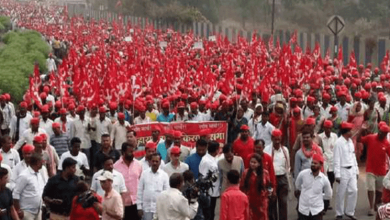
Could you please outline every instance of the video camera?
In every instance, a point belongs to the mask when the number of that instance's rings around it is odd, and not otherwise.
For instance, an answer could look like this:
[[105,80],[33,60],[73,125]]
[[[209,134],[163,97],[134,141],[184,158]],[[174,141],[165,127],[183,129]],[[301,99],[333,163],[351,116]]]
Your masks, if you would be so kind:
[[98,200],[91,191],[88,190],[80,195],[79,196],[77,200],[77,203],[82,203],[82,207],[85,209],[91,207],[92,207],[95,202],[98,202]]
[[217,181],[218,177],[217,174],[211,171],[209,171],[207,175],[208,176],[203,177],[200,173],[199,177],[196,182],[186,189],[185,190],[183,193],[186,198],[187,198],[189,202],[194,199],[196,199],[198,198],[200,193],[202,193],[208,195],[208,191],[213,187],[213,183]]

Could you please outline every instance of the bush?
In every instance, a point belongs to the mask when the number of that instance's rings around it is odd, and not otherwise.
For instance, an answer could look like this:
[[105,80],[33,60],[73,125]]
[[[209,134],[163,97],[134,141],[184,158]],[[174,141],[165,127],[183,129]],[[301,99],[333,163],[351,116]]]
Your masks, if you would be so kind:
[[4,16],[0,16],[0,31],[5,31],[10,30],[12,26],[11,22],[9,18]]
[[28,77],[33,74],[34,68],[34,63],[37,62],[42,72],[46,71],[46,59],[50,49],[39,33],[35,31],[25,31],[21,32],[17,31],[13,31],[3,35],[3,41],[5,45],[0,51],[0,87],[2,93],[6,92],[11,94],[16,102],[21,101],[22,97],[29,85]]

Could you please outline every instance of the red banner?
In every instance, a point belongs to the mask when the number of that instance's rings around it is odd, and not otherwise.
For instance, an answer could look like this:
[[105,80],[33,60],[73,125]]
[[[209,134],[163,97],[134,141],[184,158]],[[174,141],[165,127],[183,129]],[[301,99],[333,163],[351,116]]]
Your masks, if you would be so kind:
[[131,127],[137,133],[137,137],[139,145],[143,146],[148,141],[152,139],[152,128],[156,127],[160,128],[162,139],[166,131],[169,130],[181,131],[183,133],[182,144],[189,147],[195,147],[196,141],[200,138],[200,134],[205,134],[210,135],[211,140],[214,140],[220,143],[226,144],[227,138],[227,132],[228,126],[226,122],[213,122],[209,121],[207,122],[183,122],[161,123],[155,123],[135,125]]

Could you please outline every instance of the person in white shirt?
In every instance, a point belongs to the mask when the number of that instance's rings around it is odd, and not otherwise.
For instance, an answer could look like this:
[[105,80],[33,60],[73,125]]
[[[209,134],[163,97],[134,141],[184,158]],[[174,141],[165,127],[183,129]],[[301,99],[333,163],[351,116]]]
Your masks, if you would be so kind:
[[147,124],[151,122],[150,118],[147,116],[146,116],[145,112],[146,110],[144,106],[140,106],[138,110],[139,112],[139,116],[134,119],[134,123],[135,125],[140,124]]
[[73,121],[79,118],[79,117],[76,113],[76,108],[74,104],[70,104],[68,107],[68,110],[69,114],[67,115],[67,119]]
[[333,150],[336,142],[338,138],[337,134],[333,132],[330,131],[333,127],[333,123],[329,120],[325,120],[323,126],[324,132],[319,134],[318,137],[322,140],[322,144],[324,152],[323,151],[324,159],[324,170],[325,174],[327,174],[329,180],[332,188],[333,188],[333,184],[335,180],[334,178],[333,157]]
[[111,121],[112,124],[115,124],[117,121],[118,116],[116,110],[117,112],[118,106],[116,102],[110,102],[109,105],[109,111],[107,115],[107,116]]
[[32,220],[37,220],[41,219],[41,210],[43,203],[42,196],[44,188],[47,182],[47,178],[46,180],[39,171],[43,167],[42,157],[40,154],[36,153],[31,156],[30,161],[30,166],[21,173],[17,179],[17,183],[13,191],[14,206],[20,218]]
[[185,198],[180,190],[183,186],[184,180],[182,175],[178,173],[175,173],[170,176],[169,181],[170,188],[162,193],[157,197],[155,218],[162,220],[171,220],[169,219],[182,220],[193,219],[196,215],[198,208],[198,203],[196,199],[189,202],[187,198]]
[[[203,156],[199,165],[199,177],[205,178],[209,177],[209,173],[211,175],[215,175],[219,177],[218,164],[218,162],[216,156],[218,155],[219,149],[219,143],[215,141],[212,141],[208,143],[208,151],[205,156]],[[217,199],[219,198],[220,194],[219,187],[220,189],[220,180],[219,178],[213,183],[213,187],[209,190],[208,194],[210,197],[210,204],[209,211],[210,219],[214,219],[215,215],[215,210]]]
[[198,104],[195,102],[193,102],[190,104],[191,112],[189,115],[188,113],[189,121],[195,121],[200,122],[204,121],[203,115],[200,112],[199,114],[198,108]]
[[170,149],[170,159],[171,161],[165,165],[162,169],[170,176],[175,173],[184,173],[187,169],[188,171],[189,167],[186,163],[182,162],[179,160],[181,152],[181,150],[179,147],[175,146]]
[[54,59],[52,54],[50,53],[48,58],[46,60],[46,64],[48,71],[49,74],[54,71],[54,73],[57,69],[55,61],[55,59]]
[[299,219],[322,219],[323,211],[326,212],[329,206],[330,200],[332,197],[332,189],[330,183],[328,179],[321,171],[322,166],[324,161],[323,157],[319,154],[314,154],[312,160],[310,169],[306,169],[301,171],[298,176],[295,182],[296,191],[294,192],[299,199],[299,203],[298,210]]
[[62,170],[62,165],[63,161],[67,158],[71,158],[77,161],[75,175],[81,178],[82,180],[89,172],[90,168],[88,162],[87,156],[84,153],[80,152],[81,141],[79,138],[75,137],[71,139],[70,144],[70,151],[66,152],[61,155],[61,158],[59,163],[58,170]]
[[73,120],[67,117],[67,110],[65,108],[61,108],[59,112],[60,116],[53,121],[59,123],[60,123],[61,129],[63,133],[70,137],[71,131]]
[[98,179],[99,177],[104,175],[105,172],[111,172],[113,177],[113,182],[112,186],[115,191],[122,195],[123,193],[127,192],[127,188],[126,187],[124,178],[122,174],[116,170],[115,170],[113,166],[114,162],[113,158],[107,155],[105,155],[103,162],[103,169],[100,170],[95,173],[92,178],[91,189],[92,191],[96,192],[99,196],[104,196],[104,191],[101,186],[100,182]]
[[350,104],[346,102],[346,92],[342,91],[341,90],[338,94],[340,101],[335,106],[338,110],[338,115],[342,120],[346,122],[348,119],[348,114],[350,110]]
[[[13,141],[17,141],[22,137],[24,132],[30,127],[30,121],[33,117],[29,114],[27,114],[27,103],[23,101],[23,102],[20,103],[19,108],[19,113],[18,113],[12,117],[10,125],[10,135],[13,140]],[[32,139],[31,141],[30,145],[32,143]]]
[[121,150],[121,147],[124,142],[126,142],[126,136],[128,127],[130,127],[130,123],[126,121],[125,120],[125,114],[121,112],[119,112],[118,115],[118,121],[117,121],[113,124],[111,134],[110,133],[111,139],[115,145],[115,149],[117,150]]
[[2,163],[3,158],[1,152],[0,154],[0,167],[2,167],[6,169],[7,169],[8,173],[8,178],[7,182],[6,187],[12,190],[14,186],[11,181],[12,177],[12,172],[11,168],[7,165],[8,164]]
[[277,181],[277,192],[276,190],[277,199],[270,203],[270,212],[273,216],[277,216],[278,212],[281,220],[287,220],[287,211],[288,209],[287,204],[287,200],[289,188],[287,176],[289,172],[290,168],[290,161],[288,147],[282,146],[281,142],[282,138],[282,132],[278,129],[272,130],[272,144],[265,147],[264,152],[272,156],[275,173]]
[[276,128],[268,121],[269,119],[269,112],[265,110],[265,111],[262,112],[261,121],[259,124],[258,122],[256,126],[255,124],[255,130],[253,136],[254,139],[256,140],[260,140],[260,139],[264,140],[266,146],[270,145],[272,142],[271,138],[272,134],[272,131]]
[[[353,126],[351,123],[343,122],[341,125],[341,136],[337,140],[334,147],[334,170],[336,182],[339,183],[338,188],[336,193],[335,208],[337,219],[342,219],[344,214],[351,219],[356,219],[354,215],[357,202],[357,181],[359,173],[358,165],[356,160],[355,149],[353,142],[351,138],[352,135],[351,130]],[[344,209],[345,196],[347,201],[347,205]]]
[[4,94],[5,98],[6,104],[10,107],[12,114],[11,120],[14,115],[15,117],[15,109],[14,105],[11,101],[11,97],[10,94],[6,93]]
[[[10,180],[11,185],[14,186],[15,186],[16,182],[17,179],[22,172],[29,166],[29,162],[31,157],[34,152],[34,148],[35,149],[33,145],[29,145],[27,144],[23,146],[22,150],[22,154],[24,159],[17,164],[16,165],[12,170],[12,177]],[[13,190],[13,188],[10,189]]]
[[11,107],[6,103],[6,99],[5,95],[0,95],[0,113],[2,113],[3,119],[2,123],[0,126],[2,134],[6,134],[9,132],[9,128],[13,114]]
[[20,162],[20,157],[18,151],[12,148],[11,147],[12,141],[10,136],[6,135],[5,135],[0,138],[1,144],[0,154],[1,153],[3,157],[3,163],[4,163],[10,166],[11,170],[12,169]]
[[110,134],[112,129],[112,124],[110,119],[106,117],[106,108],[103,106],[102,105],[99,109],[99,118],[95,120],[95,122],[96,136],[100,138],[96,138],[96,142],[99,144],[101,144],[101,139],[100,137],[104,134]]
[[33,144],[33,141],[34,137],[42,134],[46,134],[45,130],[41,128],[39,128],[39,118],[32,118],[30,122],[31,126],[32,127],[24,131],[20,138],[17,142],[14,147],[15,150],[19,150],[23,144]]
[[90,162],[91,154],[90,156],[91,141],[88,129],[88,125],[90,121],[89,117],[85,116],[85,106],[81,105],[77,107],[77,111],[78,117],[73,121],[71,131],[70,138],[77,137],[81,140],[81,146],[80,146],[82,151],[87,157]]
[[53,135],[53,132],[52,127],[53,121],[49,118],[50,112],[49,107],[48,105],[44,105],[41,109],[41,119],[39,123],[39,127],[43,129],[49,137]]
[[302,108],[302,115],[304,120],[305,120],[309,117],[313,115],[314,115],[314,106],[315,98],[311,96],[308,96],[306,101],[306,105]]
[[177,106],[177,114],[175,114],[175,121],[178,122],[182,122],[187,121],[189,120],[188,116],[188,112],[185,109],[185,103],[183,102],[179,102]]
[[161,193],[169,188],[169,178],[167,174],[161,169],[159,169],[161,162],[161,157],[158,153],[151,155],[151,168],[146,170],[142,172],[138,186],[137,193],[137,201],[136,199],[138,213],[139,217],[145,220],[152,220],[155,212],[156,214],[156,199]]
[[206,101],[205,99],[201,99],[200,101],[199,99],[199,113],[201,114],[204,121],[211,121],[211,112],[210,110],[206,108]]
[[[142,166],[143,171],[147,170],[147,169],[151,168],[152,164],[152,157],[157,151],[157,147],[155,143],[149,142],[145,144],[145,154],[144,158],[141,159],[140,162]],[[165,165],[164,161],[161,161],[160,166],[159,168],[162,169]]]
[[248,100],[245,98],[243,98],[240,103],[242,108],[243,108],[244,112],[244,117],[249,121],[253,118],[254,112],[254,110],[250,108],[248,108]]

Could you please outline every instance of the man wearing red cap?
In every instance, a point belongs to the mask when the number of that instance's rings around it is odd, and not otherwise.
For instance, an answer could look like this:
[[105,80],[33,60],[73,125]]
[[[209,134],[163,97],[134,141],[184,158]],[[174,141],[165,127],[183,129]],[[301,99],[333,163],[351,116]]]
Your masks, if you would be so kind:
[[73,120],[67,117],[67,110],[65,108],[61,108],[59,112],[60,116],[53,121],[59,123],[60,123],[63,134],[64,133],[68,136],[70,137],[71,129],[73,122]]
[[117,121],[113,124],[111,133],[110,135],[113,142],[113,146],[115,146],[115,149],[119,151],[120,150],[123,143],[127,141],[126,140],[127,128],[131,126],[130,125],[129,122],[125,121],[125,114],[121,112],[119,112],[118,115],[118,121]]
[[[343,219],[343,215],[351,219],[356,219],[354,215],[357,202],[357,182],[359,171],[358,165],[356,160],[355,149],[352,139],[351,140],[352,135],[351,130],[353,126],[352,124],[346,122],[342,122],[340,131],[341,135],[337,140],[334,147],[334,170],[336,182],[339,183],[336,195],[335,208],[337,219]],[[346,208],[344,205],[345,195],[348,202]]]
[[255,131],[253,135],[253,138],[256,140],[260,140],[260,139],[264,140],[266,146],[272,143],[271,138],[272,131],[276,128],[268,121],[269,119],[269,112],[265,110],[265,111],[262,112],[261,120],[262,121],[255,126]]
[[[10,125],[10,135],[13,141],[13,142],[17,142],[21,137],[26,130],[29,129],[30,125],[30,121],[33,117],[29,114],[27,114],[27,103],[23,101],[23,102],[20,103],[19,108],[19,112],[16,113],[12,118]],[[30,145],[32,143],[32,139],[31,141]]]
[[[151,158],[154,153],[155,155],[157,151],[157,147],[154,143],[148,142],[150,143],[146,143],[145,148],[145,156],[140,160],[141,166],[142,164],[143,172],[151,167]],[[162,169],[165,165],[164,161],[162,160],[161,159],[160,167],[158,168]]]
[[11,149],[12,141],[9,135],[2,135],[0,139],[0,147],[1,145],[0,153],[2,154],[3,158],[3,163],[4,163],[10,166],[11,170],[12,169],[20,162],[20,157],[18,151],[12,148]]
[[314,114],[313,110],[315,99],[314,97],[310,96],[308,96],[306,101],[306,105],[302,108],[302,114],[304,119],[306,119]]
[[240,137],[236,139],[233,143],[233,150],[234,154],[243,158],[244,162],[245,168],[248,168],[250,159],[249,155],[251,155],[254,151],[254,140],[253,138],[249,136],[249,128],[247,125],[243,125],[242,124],[241,129]]
[[375,103],[375,109],[378,111],[380,119],[382,120],[384,118],[385,112],[386,112],[389,110],[389,106],[385,104],[388,102],[387,101],[386,97],[383,95],[379,97],[378,102]]
[[49,117],[50,112],[49,107],[48,105],[43,105],[41,109],[41,116],[42,116],[40,120],[39,127],[45,130],[46,134],[48,134],[49,138],[53,133],[52,128],[52,124],[53,122]]
[[63,153],[67,152],[68,150],[70,138],[65,134],[62,132],[60,123],[54,122],[52,125],[53,134],[50,138],[50,139],[49,143],[54,147],[59,157],[61,157]]
[[14,149],[19,150],[23,144],[32,144],[33,142],[34,137],[46,132],[41,128],[39,128],[39,118],[32,118],[30,122],[31,126],[32,127],[24,131],[20,138],[17,142],[14,147]]
[[87,157],[90,162],[91,155],[90,153],[91,146],[91,142],[90,135],[88,129],[88,125],[90,122],[90,118],[86,116],[85,115],[85,108],[83,105],[79,105],[76,110],[78,116],[75,120],[74,118],[71,129],[70,138],[76,137],[80,139],[81,143],[80,147],[82,151]]
[[157,121],[160,122],[169,122],[173,121],[174,117],[174,114],[170,113],[170,103],[168,102],[163,102],[161,106],[162,108],[162,113],[159,114],[157,118]]
[[78,118],[78,115],[76,113],[76,109],[74,104],[72,102],[71,105],[70,103],[68,107],[69,115],[68,114],[67,118],[73,121]]
[[116,102],[110,102],[109,105],[109,110],[108,117],[111,121],[112,125],[113,124],[117,121],[117,112],[116,112],[118,108],[118,106]]
[[[106,110],[105,106],[101,106],[99,109],[99,118],[95,121],[96,125],[96,142],[99,144],[101,144],[101,138],[103,134],[111,134],[112,128],[112,124],[110,119],[106,117]],[[94,153],[96,153],[95,151]]]
[[[181,151],[180,158],[179,158],[181,162],[185,161],[188,156],[196,152],[196,149],[192,149],[192,150],[188,147],[181,144],[182,142],[183,135],[181,131],[173,131],[173,146],[177,146],[179,147]],[[168,151],[168,156],[170,155],[169,151],[170,151],[171,148],[169,148]],[[167,159],[167,161],[171,161],[170,160],[169,156]]]
[[240,104],[244,111],[244,116],[248,121],[252,118],[254,114],[254,110],[253,110],[249,108],[248,107],[248,102],[246,98],[242,98],[241,102]]
[[324,132],[320,133],[317,137],[322,140],[322,145],[324,152],[323,151],[324,159],[324,163],[323,168],[324,166],[324,172],[326,172],[332,188],[333,188],[333,184],[335,180],[334,176],[333,161],[333,150],[336,142],[338,138],[337,134],[331,131],[332,126],[333,128],[333,123],[329,120],[325,120],[323,126]]
[[188,119],[188,112],[186,111],[184,102],[179,102],[177,106],[177,114],[175,116],[175,121],[177,122],[181,122],[188,121],[189,117]]
[[348,119],[348,114],[351,106],[350,105],[350,104],[346,102],[346,97],[347,95],[345,91],[340,91],[338,95],[340,100],[335,106],[338,110],[338,114],[341,119],[341,120],[346,122]]
[[189,169],[188,165],[180,160],[181,151],[180,147],[176,146],[175,146],[171,148],[169,154],[170,152],[169,159],[170,157],[170,162],[165,165],[162,169],[167,173],[169,177],[174,173],[183,173]]
[[300,220],[322,220],[323,211],[326,212],[329,206],[330,200],[332,197],[332,189],[330,183],[328,179],[321,171],[324,161],[323,157],[319,154],[315,154],[312,158],[311,167],[301,171],[297,177],[295,183],[296,189],[295,194],[299,196],[299,201],[298,212]]
[[145,113],[147,117],[149,117],[151,121],[156,121],[157,119],[158,114],[159,116],[159,111],[154,108],[153,102],[154,101],[150,100],[148,101],[147,102],[147,109]]
[[134,123],[135,125],[140,124],[147,124],[151,122],[150,118],[147,115],[146,117],[145,110],[146,110],[144,106],[141,106],[138,108],[139,116],[134,119]]
[[322,97],[322,103],[320,107],[320,111],[322,116],[326,118],[329,118],[330,116],[330,112],[329,114],[330,108],[333,106],[329,104],[331,99],[330,95],[328,93],[324,93]]
[[289,151],[288,151],[287,147],[281,145],[282,137],[282,132],[278,129],[272,130],[272,143],[264,148],[264,152],[272,156],[275,173],[277,181],[277,192],[276,190],[277,199],[270,203],[270,219],[277,219],[278,214],[279,212],[279,220],[287,220],[287,211],[288,209],[287,204],[287,200],[289,188],[288,178],[290,167]]
[[196,102],[192,102],[190,105],[191,111],[192,112],[188,114],[189,120],[190,121],[195,121],[200,122],[204,121],[203,114],[199,113],[198,108],[198,104]]
[[[376,208],[381,202],[383,187],[382,183],[387,171],[388,164],[387,163],[387,159],[390,154],[390,146],[387,137],[389,131],[389,127],[384,122],[380,127],[377,134],[370,134],[360,138],[359,135],[357,140],[364,144],[366,148],[366,153],[367,157],[366,164],[366,182],[370,207],[368,214],[369,216],[373,216]],[[361,126],[365,129],[366,125]],[[375,201],[374,198],[374,190],[375,192]]]

